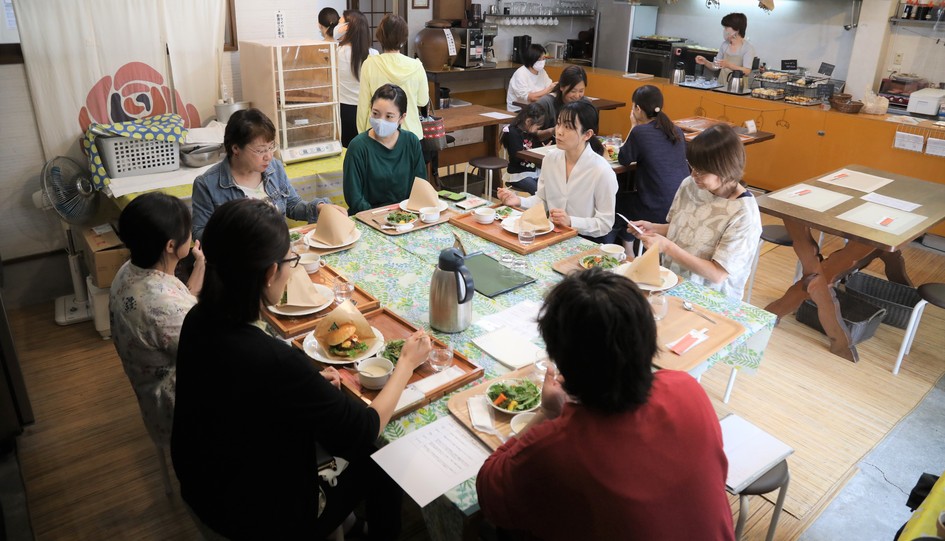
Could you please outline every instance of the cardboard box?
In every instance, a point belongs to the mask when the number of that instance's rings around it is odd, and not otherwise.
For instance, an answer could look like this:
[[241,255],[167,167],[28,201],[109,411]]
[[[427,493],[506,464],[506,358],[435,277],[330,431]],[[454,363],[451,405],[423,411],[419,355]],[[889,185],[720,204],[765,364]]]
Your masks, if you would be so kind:
[[97,287],[102,289],[109,288],[117,272],[124,263],[130,259],[130,252],[122,243],[109,223],[95,227],[83,229],[82,237],[84,245],[85,261],[93,284]]

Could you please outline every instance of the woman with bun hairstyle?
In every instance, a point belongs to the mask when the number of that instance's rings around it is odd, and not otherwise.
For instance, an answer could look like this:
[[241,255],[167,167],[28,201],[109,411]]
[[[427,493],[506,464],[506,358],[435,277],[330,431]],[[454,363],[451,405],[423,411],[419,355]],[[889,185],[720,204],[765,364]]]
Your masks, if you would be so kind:
[[543,141],[554,137],[554,126],[560,112],[565,105],[578,101],[591,102],[584,97],[588,79],[583,67],[576,65],[571,65],[563,70],[559,79],[550,92],[542,97],[536,102],[544,109],[545,117],[545,122],[538,134]]
[[[204,278],[205,260],[198,241],[191,250],[191,217],[189,209],[180,199],[158,192],[150,192],[137,197],[126,206],[119,217],[118,236],[131,252],[131,259],[118,270],[110,289],[110,325],[115,346],[135,393],[146,428],[153,441],[162,448],[170,444],[176,387],[176,361],[180,332],[185,316],[196,303]],[[194,267],[186,286],[174,274],[180,260],[193,253]]]
[[742,180],[746,160],[744,146],[732,127],[725,124],[715,124],[701,133],[687,146],[686,153],[691,170],[690,176],[683,180],[664,222],[634,221],[635,225],[644,231],[643,235],[634,232],[647,249],[657,245],[663,255],[663,264],[682,277],[719,291],[731,298],[740,299],[754,260],[761,231],[761,220],[757,202]]
[[[621,165],[636,163],[634,178],[636,190],[619,199],[616,211],[631,218],[659,223],[664,222],[679,186],[689,174],[689,167],[686,161],[686,145],[683,131],[673,123],[663,110],[664,103],[662,94],[657,86],[645,85],[636,89],[632,96],[631,129],[627,140],[619,151],[618,160]],[[620,228],[623,240],[632,241],[633,237]]]
[[327,7],[320,10],[317,19],[317,25],[320,33],[324,41],[336,41],[334,34],[334,30],[339,21],[339,13],[333,8]]
[[498,189],[498,196],[505,205],[529,208],[543,201],[550,214],[549,219],[556,225],[574,227],[583,238],[603,243],[610,234],[615,218],[615,198],[618,185],[613,168],[602,155],[603,147],[597,136],[599,117],[596,108],[587,101],[577,101],[565,105],[558,116],[555,128],[557,147],[544,158],[535,196],[521,197],[510,190],[503,188]]
[[360,73],[363,62],[370,56],[379,54],[371,46],[370,28],[364,15],[358,10],[346,10],[334,30],[334,35],[338,42],[337,53],[339,94],[341,125],[341,138],[342,146],[347,148],[352,139],[358,134],[357,123],[357,111],[360,94]]
[[[223,204],[212,216],[203,235],[208,270],[199,301],[184,320],[178,351],[177,396],[172,442],[172,457],[184,501],[205,526],[228,539],[323,539],[337,528],[359,502],[365,499],[371,539],[396,539],[399,531],[401,490],[370,458],[375,441],[390,420],[402,392],[414,370],[425,360],[430,347],[430,339],[421,330],[407,339],[390,379],[369,407],[341,391],[339,374],[332,368],[319,371],[304,352],[266,333],[259,318],[263,306],[277,304],[300,257],[291,251],[289,233],[283,217],[274,207],[260,200],[242,199]],[[331,487],[317,474],[316,444],[348,463]]]

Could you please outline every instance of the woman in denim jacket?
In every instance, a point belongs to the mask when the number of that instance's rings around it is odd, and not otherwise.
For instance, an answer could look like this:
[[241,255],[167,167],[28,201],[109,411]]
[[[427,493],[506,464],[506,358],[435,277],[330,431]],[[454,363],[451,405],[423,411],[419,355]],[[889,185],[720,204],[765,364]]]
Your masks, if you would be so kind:
[[331,202],[325,198],[318,198],[310,202],[304,201],[289,182],[283,164],[274,158],[275,144],[275,129],[272,121],[256,108],[235,112],[227,122],[224,139],[227,157],[194,180],[192,200],[193,226],[193,238],[200,241],[205,226],[216,208],[228,201],[247,197],[270,202],[284,215],[292,219],[311,223],[317,221],[320,207]]

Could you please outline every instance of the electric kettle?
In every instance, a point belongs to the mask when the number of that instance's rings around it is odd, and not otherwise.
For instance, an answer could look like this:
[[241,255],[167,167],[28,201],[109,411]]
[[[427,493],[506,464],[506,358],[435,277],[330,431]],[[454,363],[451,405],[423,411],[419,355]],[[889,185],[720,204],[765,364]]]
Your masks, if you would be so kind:
[[431,279],[429,299],[430,325],[433,329],[448,333],[462,332],[470,325],[472,318],[472,299],[475,293],[472,275],[464,263],[464,256],[455,248],[450,247],[441,251],[438,263]]
[[728,91],[732,93],[742,93],[744,89],[743,84],[743,72],[739,70],[735,70],[729,74],[728,87]]
[[684,82],[685,78],[685,64],[682,62],[677,62],[673,71],[671,80],[673,85],[678,85]]

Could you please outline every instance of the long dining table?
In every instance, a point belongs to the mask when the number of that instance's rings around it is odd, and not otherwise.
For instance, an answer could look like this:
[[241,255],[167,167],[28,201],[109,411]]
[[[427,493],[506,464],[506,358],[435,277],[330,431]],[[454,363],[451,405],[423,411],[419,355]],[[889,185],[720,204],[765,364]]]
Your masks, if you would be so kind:
[[[554,263],[591,248],[594,244],[577,236],[526,256],[521,256],[480,237],[447,223],[394,236],[385,234],[357,221],[362,238],[349,249],[324,256],[328,264],[379,300],[382,305],[446,342],[484,369],[484,379],[494,379],[510,370],[473,344],[472,339],[488,332],[476,324],[476,320],[526,301],[541,301],[544,294],[563,277],[551,267]],[[505,253],[527,260],[528,268],[525,272],[537,279],[534,283],[492,298],[476,294],[473,299],[473,324],[461,333],[444,334],[431,330],[429,324],[429,283],[441,250],[453,245],[457,235],[468,253],[481,251],[498,259]],[[668,295],[683,298],[711,312],[723,315],[743,325],[746,331],[688,372],[697,378],[715,364],[725,364],[749,373],[758,369],[775,323],[775,316],[758,307],[725,297],[717,292],[683,279],[679,284],[667,291]],[[432,540],[462,539],[464,528],[471,528],[479,508],[474,477],[449,490],[422,510]],[[392,420],[384,431],[382,439],[389,442],[450,415],[446,404],[452,393],[417,410]]]

